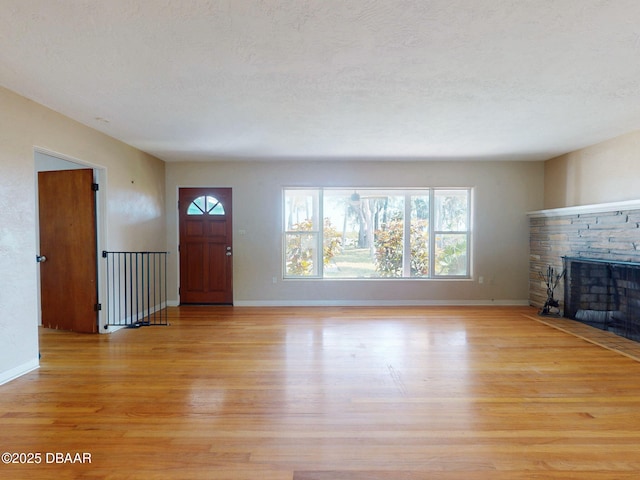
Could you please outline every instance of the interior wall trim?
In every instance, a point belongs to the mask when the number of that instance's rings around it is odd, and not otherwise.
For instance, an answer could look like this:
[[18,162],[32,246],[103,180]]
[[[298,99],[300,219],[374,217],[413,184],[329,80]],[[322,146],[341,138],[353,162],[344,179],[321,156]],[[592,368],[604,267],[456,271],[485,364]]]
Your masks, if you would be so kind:
[[11,381],[26,374],[39,368],[39,361],[37,358],[4,372],[0,372],[0,386]]

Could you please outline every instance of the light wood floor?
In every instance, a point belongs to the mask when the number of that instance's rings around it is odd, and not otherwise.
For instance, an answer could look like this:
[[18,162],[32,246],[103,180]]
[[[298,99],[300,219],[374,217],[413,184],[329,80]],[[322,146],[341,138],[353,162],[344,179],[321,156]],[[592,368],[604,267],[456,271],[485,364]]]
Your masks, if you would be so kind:
[[[40,465],[0,465],[0,479],[71,479],[396,480],[640,479],[640,363],[632,358],[601,347],[538,321],[532,308],[280,308],[184,307],[170,309],[170,326],[123,330],[111,335],[91,335],[41,330],[41,369],[0,387],[0,451],[21,453],[38,452],[43,456]],[[91,454],[91,464],[49,464],[55,452]]]

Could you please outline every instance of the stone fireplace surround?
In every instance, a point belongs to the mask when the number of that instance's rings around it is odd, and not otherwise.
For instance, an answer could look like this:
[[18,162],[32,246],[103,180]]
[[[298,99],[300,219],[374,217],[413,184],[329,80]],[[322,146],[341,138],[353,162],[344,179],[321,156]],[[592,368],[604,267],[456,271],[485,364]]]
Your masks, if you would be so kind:
[[[613,325],[627,324],[640,318],[640,278],[621,281],[622,268],[632,271],[623,275],[640,275],[640,265],[636,268],[633,264],[640,264],[640,200],[634,201],[546,210],[529,213],[530,239],[529,303],[536,307],[542,307],[546,300],[546,285],[541,276],[550,264],[559,273],[569,262],[569,266],[591,278],[595,275],[607,275],[615,270],[615,277],[611,277],[604,285],[593,287],[595,292],[586,293],[587,300],[595,298],[601,301],[589,304],[583,298],[577,307],[565,304],[565,296],[570,293],[570,270],[553,294],[560,302],[561,312],[566,316],[600,327],[604,325],[612,331],[616,329]],[[639,337],[634,339],[640,342],[640,334],[617,331],[619,335]],[[636,305],[634,314],[630,314],[629,305]],[[580,285],[582,294],[591,287]],[[621,283],[626,287],[622,290],[614,291]],[[635,332],[635,327],[625,328],[631,332]]]

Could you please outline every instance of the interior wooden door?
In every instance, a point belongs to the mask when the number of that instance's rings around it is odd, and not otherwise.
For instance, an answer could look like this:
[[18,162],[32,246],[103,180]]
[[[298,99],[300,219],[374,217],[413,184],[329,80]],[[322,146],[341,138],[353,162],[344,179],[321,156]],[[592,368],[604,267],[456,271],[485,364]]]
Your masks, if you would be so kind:
[[97,246],[96,223],[96,193],[93,188],[93,170],[89,169],[39,172],[38,177],[41,303],[43,327],[90,333],[97,332]]
[[233,304],[232,257],[232,188],[181,188],[179,192],[180,268],[180,303],[185,304]]

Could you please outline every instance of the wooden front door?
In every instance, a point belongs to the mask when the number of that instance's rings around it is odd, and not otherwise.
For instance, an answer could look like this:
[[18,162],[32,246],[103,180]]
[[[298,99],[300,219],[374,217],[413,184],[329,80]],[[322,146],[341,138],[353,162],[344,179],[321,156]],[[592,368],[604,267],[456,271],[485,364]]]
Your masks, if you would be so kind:
[[91,333],[97,332],[97,255],[96,222],[96,193],[93,188],[93,169],[88,169],[74,170],[38,172],[38,180],[40,255],[40,269],[42,325],[49,328]]
[[233,304],[232,280],[232,193],[230,188],[181,188],[179,192],[180,268],[180,303],[185,304]]

